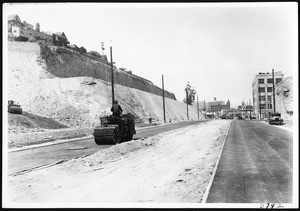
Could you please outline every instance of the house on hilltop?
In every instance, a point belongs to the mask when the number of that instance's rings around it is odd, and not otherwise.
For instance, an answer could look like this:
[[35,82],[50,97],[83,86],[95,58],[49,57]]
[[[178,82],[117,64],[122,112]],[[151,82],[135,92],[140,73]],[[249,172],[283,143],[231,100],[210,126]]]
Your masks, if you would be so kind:
[[42,40],[52,45],[52,34],[50,35],[46,33],[35,30],[34,31],[33,25],[28,23],[25,21],[22,22],[18,15],[9,15],[8,18],[8,30],[9,34],[13,36],[15,41],[35,41]]
[[23,26],[23,22],[22,24],[21,20],[17,14],[13,14],[15,15],[9,15],[8,18],[8,32],[12,32],[12,26],[16,26],[21,27]]
[[56,32],[58,33],[53,33],[53,45],[60,46],[62,46],[67,47],[68,43],[69,45],[70,43],[67,38],[64,32]]
[[32,29],[33,31],[33,25],[28,23],[25,21],[23,21],[23,28],[26,29]]
[[78,51],[79,51],[79,47],[75,44],[71,44],[73,45],[67,45],[67,47],[73,50]]

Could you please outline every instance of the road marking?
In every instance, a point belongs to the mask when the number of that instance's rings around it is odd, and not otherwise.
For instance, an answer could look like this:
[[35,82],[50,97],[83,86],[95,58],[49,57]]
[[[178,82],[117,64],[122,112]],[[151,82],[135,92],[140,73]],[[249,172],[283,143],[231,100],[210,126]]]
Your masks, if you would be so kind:
[[230,124],[229,128],[225,136],[224,140],[219,156],[218,156],[216,165],[215,165],[211,179],[208,185],[202,200],[201,203],[206,203],[210,189],[212,185],[216,172],[220,159],[220,158],[222,154],[223,148],[225,144],[225,142],[227,138],[229,131],[231,127],[231,125],[233,121],[231,121]]

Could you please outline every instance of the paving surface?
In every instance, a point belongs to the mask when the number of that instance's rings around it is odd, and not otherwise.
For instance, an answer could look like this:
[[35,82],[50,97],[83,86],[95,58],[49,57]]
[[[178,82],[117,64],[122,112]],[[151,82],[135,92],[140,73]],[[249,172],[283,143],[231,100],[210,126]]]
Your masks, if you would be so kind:
[[229,131],[212,185],[206,203],[292,203],[293,181],[293,162],[292,145],[293,139],[292,132],[287,131],[280,128],[263,123],[259,121],[241,120],[234,120]]

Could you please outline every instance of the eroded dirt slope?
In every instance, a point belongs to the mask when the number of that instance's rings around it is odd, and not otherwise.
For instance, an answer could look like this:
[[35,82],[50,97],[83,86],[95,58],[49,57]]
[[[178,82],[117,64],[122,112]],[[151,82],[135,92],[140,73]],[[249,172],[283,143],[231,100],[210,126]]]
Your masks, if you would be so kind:
[[[9,100],[15,100],[19,102],[25,112],[49,118],[69,127],[93,127],[99,123],[99,117],[105,115],[110,114],[111,98],[111,84],[102,80],[83,76],[79,77],[59,78],[50,73],[44,59],[40,56],[40,46],[36,43],[8,42],[8,76],[7,80],[10,81],[8,89],[8,94]],[[136,117],[137,122],[147,122],[150,116],[157,121],[163,121],[162,97],[158,95],[125,86],[115,85],[115,96],[123,107],[124,113],[133,113]],[[166,101],[166,116],[167,120],[177,121],[186,119],[186,106],[184,103],[167,98]],[[189,106],[189,116],[192,120],[198,118],[196,107]],[[57,58],[57,62],[65,62]],[[56,65],[52,62],[52,69]],[[200,112],[200,119],[204,118]]]

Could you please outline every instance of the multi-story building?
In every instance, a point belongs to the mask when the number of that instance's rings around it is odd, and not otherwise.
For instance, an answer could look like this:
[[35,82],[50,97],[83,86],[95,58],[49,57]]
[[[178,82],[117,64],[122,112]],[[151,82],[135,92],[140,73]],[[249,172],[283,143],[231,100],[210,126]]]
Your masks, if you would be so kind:
[[219,114],[220,111],[222,113],[225,109],[226,111],[230,110],[230,103],[229,99],[225,105],[225,102],[223,101],[217,101],[216,97],[215,97],[213,102],[208,102],[208,106],[207,110],[210,112],[214,112],[216,115],[217,117]]
[[[252,86],[253,108],[254,114],[258,116],[262,115],[261,116],[261,118],[264,118],[268,117],[269,112],[273,111],[274,107],[273,102],[273,78],[272,73],[266,72],[268,73],[259,72],[255,77]],[[281,71],[277,71],[279,72],[274,72],[274,85],[278,84],[283,79],[284,75]]]

